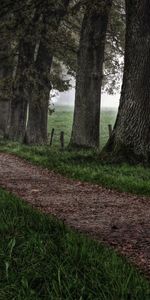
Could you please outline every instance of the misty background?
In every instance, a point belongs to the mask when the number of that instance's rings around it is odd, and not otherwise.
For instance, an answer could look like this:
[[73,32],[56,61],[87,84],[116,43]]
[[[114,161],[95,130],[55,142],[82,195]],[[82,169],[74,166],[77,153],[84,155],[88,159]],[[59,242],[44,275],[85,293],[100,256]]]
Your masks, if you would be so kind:
[[[56,106],[70,106],[74,107],[75,95],[75,88],[73,88],[65,92],[57,93],[57,94],[54,98],[55,107]],[[104,108],[112,108],[116,110],[118,109],[119,104],[119,100],[120,94],[111,95],[105,94],[107,93],[102,93],[101,103],[101,107]]]

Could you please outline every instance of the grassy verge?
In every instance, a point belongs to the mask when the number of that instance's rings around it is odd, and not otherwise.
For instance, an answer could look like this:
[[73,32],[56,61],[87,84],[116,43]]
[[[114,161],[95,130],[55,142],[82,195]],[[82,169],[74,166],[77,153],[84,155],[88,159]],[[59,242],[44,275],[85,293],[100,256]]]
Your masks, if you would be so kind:
[[146,300],[150,299],[150,284],[132,267],[123,258],[119,256],[113,251],[69,229],[62,223],[53,218],[44,215],[34,210],[22,201],[0,189],[0,283],[0,300],[73,300],[125,300],[129,299]]
[[30,147],[21,145],[14,143],[8,143],[0,142],[0,151],[3,151],[16,154],[19,156],[28,160],[35,164],[40,165],[49,169],[60,173],[66,176],[83,181],[87,181],[93,183],[102,185],[108,188],[115,189],[122,192],[128,192],[136,194],[150,196],[150,169],[139,165],[138,166],[120,165],[114,165],[102,164],[99,160],[98,153],[89,151],[71,152],[67,151],[61,152],[58,147],[51,147],[53,148],[45,147]]

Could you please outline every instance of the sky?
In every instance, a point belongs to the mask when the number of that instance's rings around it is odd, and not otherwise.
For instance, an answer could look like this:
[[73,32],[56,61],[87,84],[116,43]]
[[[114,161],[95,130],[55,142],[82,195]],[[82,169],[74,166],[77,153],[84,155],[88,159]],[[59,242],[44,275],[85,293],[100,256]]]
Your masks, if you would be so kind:
[[[73,87],[72,89],[66,92],[60,93],[59,94],[55,99],[55,103],[56,105],[65,106],[65,105],[74,106],[75,93],[75,89]],[[120,95],[119,94],[113,95],[109,95],[105,93],[102,94],[101,104],[102,108],[112,108],[117,109],[119,104],[119,99]]]

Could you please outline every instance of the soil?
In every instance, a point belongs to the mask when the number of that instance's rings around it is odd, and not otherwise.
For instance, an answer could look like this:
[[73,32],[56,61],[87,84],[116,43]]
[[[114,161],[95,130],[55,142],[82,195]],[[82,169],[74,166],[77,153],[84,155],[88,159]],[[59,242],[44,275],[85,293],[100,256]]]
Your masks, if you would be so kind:
[[79,231],[87,234],[112,247],[120,253],[124,255],[142,271],[150,277],[150,198],[131,195],[106,189],[100,186],[69,179],[46,169],[32,165],[24,160],[12,155],[0,153],[0,186],[4,188],[27,201],[33,206],[47,213],[51,214],[64,221],[66,224]]

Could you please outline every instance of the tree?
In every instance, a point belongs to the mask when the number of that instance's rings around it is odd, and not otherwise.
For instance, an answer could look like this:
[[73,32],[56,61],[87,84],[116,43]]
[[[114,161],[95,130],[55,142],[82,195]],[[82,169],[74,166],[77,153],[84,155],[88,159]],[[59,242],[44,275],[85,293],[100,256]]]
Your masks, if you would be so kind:
[[102,91],[103,91],[109,94],[114,94],[120,92],[120,82],[122,77],[124,64],[123,61],[124,55],[125,33],[125,28],[126,24],[125,19],[125,1],[123,0],[113,0],[112,7],[110,14],[106,38],[105,54],[104,61],[104,67],[103,86]]
[[104,52],[106,35],[107,28],[108,22],[108,18],[110,11],[112,1],[108,0],[104,1],[99,1],[95,0],[93,1],[87,1],[85,13],[82,26],[78,59],[78,64],[76,84],[76,88],[75,107],[73,124],[72,133],[70,144],[71,147],[81,147],[90,148],[92,147],[97,148],[99,145],[99,135],[100,113],[100,96],[102,83],[103,73]]
[[[6,52],[7,50],[7,54],[9,50],[9,46],[8,43],[4,43],[4,41],[1,42],[0,57],[0,98],[0,135],[3,136],[5,135],[8,118],[9,105],[9,101],[10,97],[8,90],[8,87],[10,87],[10,76],[12,76],[12,70],[9,69],[4,58]],[[7,85],[7,90],[6,88]]]
[[30,87],[31,92],[30,93],[29,110],[29,114],[27,127],[26,138],[26,142],[29,144],[45,144],[47,141],[47,129],[48,109],[50,93],[51,88],[50,79],[50,75],[53,58],[55,37],[57,33],[60,23],[67,12],[67,9],[69,4],[69,0],[61,0],[58,4],[50,3],[49,6],[46,6],[43,12],[43,22],[42,26],[41,35],[37,45],[36,59],[34,59],[33,67],[32,72],[32,78],[34,78],[32,88]]
[[[16,140],[23,141],[26,133],[26,141],[29,143],[34,143],[41,144],[46,142],[47,138],[47,124],[48,104],[50,89],[50,72],[54,48],[53,45],[55,36],[61,20],[66,12],[67,7],[69,3],[69,0],[62,0],[57,3],[53,0],[37,1],[32,0],[27,2],[25,8],[21,14],[18,6],[19,15],[15,16],[17,39],[16,38],[17,48],[17,57],[16,72],[12,87],[12,91],[10,115],[8,126],[8,138]],[[28,102],[29,106],[28,121],[27,118],[27,112]],[[28,122],[27,133],[26,130],[27,120]]]
[[1,17],[0,28],[0,45],[1,43],[0,52],[0,133],[3,137],[6,133],[9,111],[9,104],[11,96],[12,90],[12,79],[14,72],[14,63],[13,65],[14,57],[14,39],[9,29],[13,21],[12,14],[8,14]]
[[[77,51],[84,8],[86,1],[70,0],[69,12],[64,19],[66,12],[65,5],[65,0],[61,0],[57,2],[53,0],[36,0],[30,0],[21,2],[18,0],[13,1],[9,0],[4,1],[0,15],[3,16],[5,27],[9,29],[9,46],[10,44],[10,39],[13,46],[8,56],[4,58],[5,64],[10,73],[9,78],[9,84],[1,75],[0,84],[5,82],[3,90],[7,91],[7,95],[5,120],[1,127],[6,123],[8,113],[9,101],[10,103],[10,116],[7,128],[9,138],[22,141],[24,140],[25,133],[27,125],[26,142],[31,143],[45,143],[47,138],[47,110],[50,87],[50,83],[60,90],[66,90],[69,86],[68,82],[55,72],[57,68],[55,63],[53,67],[54,73],[49,76],[53,55],[57,61],[57,65],[65,64],[69,74],[75,76],[77,68]],[[122,26],[120,20],[118,0],[115,0],[116,6],[112,16],[112,20],[109,24],[109,33],[107,33],[107,39],[105,57],[105,63],[106,75],[104,72],[104,83],[105,89],[110,90],[114,89],[114,84],[117,80],[111,82],[110,75],[114,80],[118,75],[118,64],[116,66],[117,56],[122,46],[121,34]],[[5,44],[8,39],[8,30],[4,30],[4,36]],[[0,105],[0,115],[4,116],[2,107],[4,106],[1,100]],[[27,118],[27,108],[29,108],[29,113]],[[113,52],[111,46],[113,44]],[[8,21],[6,17],[9,16]],[[1,69],[3,65],[1,62]],[[118,23],[120,24],[118,29]]]
[[149,69],[150,61],[150,2],[147,0],[126,0],[126,35],[125,58],[125,64],[123,82],[119,109],[116,122],[111,136],[106,146],[103,150],[101,155],[105,159],[110,159],[114,161],[140,162],[150,163],[150,67]]
[[25,134],[26,127],[27,109],[28,99],[27,84],[28,80],[29,70],[33,62],[34,57],[34,53],[36,42],[37,35],[37,30],[35,30],[38,25],[40,18],[40,7],[36,8],[33,1],[25,1],[24,4],[25,5],[24,10],[21,10],[22,6],[18,1],[14,1],[15,9],[9,12],[13,15],[13,21],[10,27],[12,33],[15,29],[16,36],[15,34],[14,49],[14,61],[12,63],[14,66],[15,71],[12,78],[11,83],[11,90],[10,107],[9,118],[7,126],[7,135],[10,139],[14,140],[23,141]]

